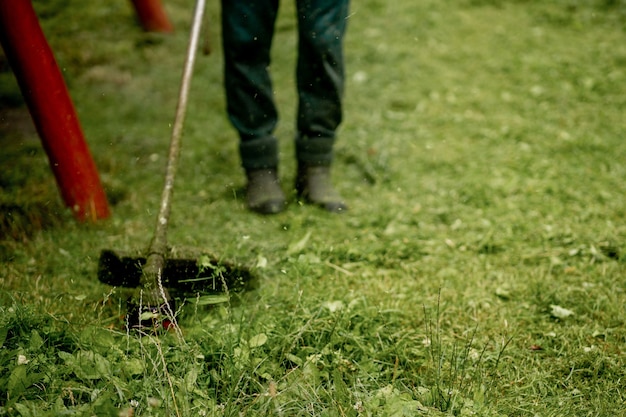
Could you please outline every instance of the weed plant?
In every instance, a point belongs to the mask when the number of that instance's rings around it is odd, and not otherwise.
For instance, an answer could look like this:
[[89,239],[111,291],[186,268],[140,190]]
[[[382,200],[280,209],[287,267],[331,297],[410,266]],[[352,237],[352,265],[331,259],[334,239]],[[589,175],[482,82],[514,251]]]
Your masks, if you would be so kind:
[[[206,36],[213,52],[198,58],[186,122],[169,236],[170,245],[197,247],[251,268],[259,278],[257,289],[245,293],[199,294],[178,300],[177,331],[140,337],[124,327],[127,290],[105,286],[95,279],[100,249],[134,250],[148,247],[159,198],[192,9],[182,0],[165,2],[176,31],[172,36],[141,33],[129,3],[38,0],[33,2],[67,82],[112,205],[113,217],[94,225],[76,224],[62,204],[44,153],[31,126],[12,74],[0,64],[0,227],[0,416],[230,416],[253,415],[298,416],[617,416],[626,414],[624,347],[626,343],[625,293],[626,123],[626,3],[606,0],[503,0],[399,1],[365,0],[353,3],[346,42],[347,68],[346,113],[337,144],[334,180],[351,207],[343,216],[333,216],[293,201],[285,213],[267,218],[245,210],[236,136],[225,117],[218,4],[209,2]],[[293,2],[283,2],[273,49],[272,71],[280,114],[281,175],[286,191],[293,182],[295,23]]]

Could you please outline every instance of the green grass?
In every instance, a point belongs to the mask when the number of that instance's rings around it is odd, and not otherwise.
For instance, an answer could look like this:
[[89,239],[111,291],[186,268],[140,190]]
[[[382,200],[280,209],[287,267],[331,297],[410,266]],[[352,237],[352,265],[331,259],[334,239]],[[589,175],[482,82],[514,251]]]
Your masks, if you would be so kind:
[[[38,139],[15,115],[24,112],[11,73],[0,73],[2,116],[0,195],[3,235],[0,246],[0,415],[133,415],[497,416],[617,416],[626,414],[624,347],[626,343],[625,288],[626,132],[626,5],[623,1],[575,0],[526,1],[482,0],[399,2],[368,0],[353,3],[346,44],[348,75],[345,123],[341,126],[333,175],[351,210],[346,215],[330,216],[315,208],[291,204],[286,213],[264,218],[245,211],[236,137],[224,115],[217,3],[209,3],[209,30],[213,53],[198,58],[186,124],[169,236],[170,244],[203,248],[252,267],[260,277],[259,288],[209,307],[185,301],[178,318],[183,333],[137,338],[123,328],[126,291],[101,285],[95,277],[99,250],[146,248],[156,215],[192,7],[181,0],[166,3],[177,30],[173,37],[140,32],[129,5],[58,0],[34,3],[65,76],[113,206],[113,217],[96,225],[77,225],[63,207]],[[279,20],[272,67],[280,112],[281,172],[286,189],[293,181],[294,53],[293,4],[284,2]]]

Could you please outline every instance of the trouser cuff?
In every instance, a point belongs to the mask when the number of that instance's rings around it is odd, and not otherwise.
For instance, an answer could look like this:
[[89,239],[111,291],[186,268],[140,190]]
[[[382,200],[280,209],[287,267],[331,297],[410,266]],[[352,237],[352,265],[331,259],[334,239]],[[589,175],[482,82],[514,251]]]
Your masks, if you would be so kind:
[[250,139],[241,141],[239,147],[242,164],[242,167],[247,170],[254,170],[270,168],[277,168],[278,164],[278,146],[277,139],[273,136],[266,136],[266,137]]
[[311,138],[304,136],[300,136],[296,138],[295,146],[296,148],[296,157],[299,163],[302,163],[313,166],[330,166],[333,158],[333,147],[335,139],[332,137],[319,137]]

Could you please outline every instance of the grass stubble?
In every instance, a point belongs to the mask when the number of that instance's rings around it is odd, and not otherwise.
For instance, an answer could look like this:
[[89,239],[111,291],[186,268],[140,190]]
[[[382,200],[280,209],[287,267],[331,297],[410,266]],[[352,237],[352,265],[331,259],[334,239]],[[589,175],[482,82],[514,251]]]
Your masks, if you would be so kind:
[[[188,299],[177,312],[181,333],[135,338],[124,330],[125,291],[98,284],[94,268],[101,248],[134,249],[147,246],[158,201],[190,10],[179,0],[166,5],[179,31],[173,37],[140,33],[127,5],[84,4],[74,1],[34,2],[45,30],[64,71],[103,180],[115,203],[113,219],[94,226],[77,225],[62,210],[42,153],[31,133],[2,131],[12,168],[1,175],[3,211],[21,214],[1,243],[0,415],[262,415],[397,416],[406,415],[615,416],[626,413],[624,390],[624,249],[625,171],[623,143],[626,75],[625,8],[624,2],[555,1],[354,2],[347,41],[348,79],[345,120],[337,147],[335,179],[352,208],[345,216],[328,216],[313,208],[292,204],[286,213],[270,218],[251,215],[243,208],[236,142],[224,114],[217,5],[209,5],[209,28],[214,54],[199,58],[186,128],[169,238],[172,244],[205,248],[254,267],[262,279],[258,288],[250,293]],[[293,182],[294,44],[293,5],[285,3],[279,19],[272,68],[282,121],[278,128],[284,185]],[[44,208],[40,230],[26,228],[34,209],[15,211],[8,202]],[[1,73],[3,89],[16,96],[10,73]],[[30,177],[14,166],[29,166]]]

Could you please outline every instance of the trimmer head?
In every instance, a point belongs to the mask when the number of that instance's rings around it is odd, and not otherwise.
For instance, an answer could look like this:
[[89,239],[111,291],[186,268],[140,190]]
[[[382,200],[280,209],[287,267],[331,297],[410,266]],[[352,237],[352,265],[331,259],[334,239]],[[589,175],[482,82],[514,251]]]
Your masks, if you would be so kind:
[[[165,256],[165,263],[161,276],[163,287],[186,293],[222,293],[228,291],[242,291],[253,286],[254,276],[248,269],[219,259],[211,255],[207,254],[170,248]],[[101,252],[98,267],[98,279],[107,285],[134,288],[140,286],[143,270],[142,270],[147,258],[139,253],[121,252],[106,249]]]

